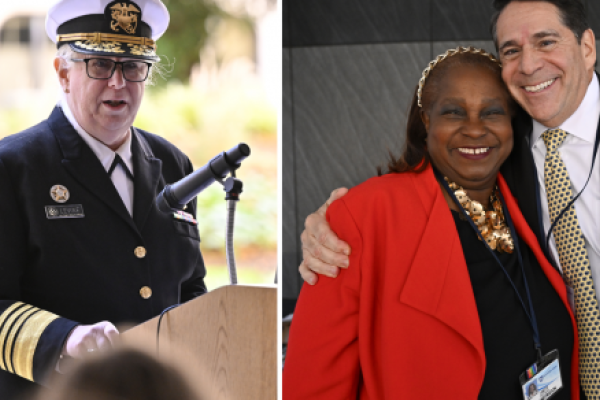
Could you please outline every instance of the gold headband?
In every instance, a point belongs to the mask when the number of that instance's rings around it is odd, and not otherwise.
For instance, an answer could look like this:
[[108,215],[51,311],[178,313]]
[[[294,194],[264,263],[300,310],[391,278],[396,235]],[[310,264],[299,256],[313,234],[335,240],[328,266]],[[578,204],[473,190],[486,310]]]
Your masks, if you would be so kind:
[[492,61],[496,63],[501,66],[500,62],[491,54],[482,49],[472,47],[472,46],[466,47],[468,48],[458,46],[456,49],[451,49],[446,51],[445,53],[438,56],[434,60],[430,61],[428,66],[423,72],[419,84],[417,93],[418,99],[418,106],[422,109],[422,103],[421,101],[423,88],[426,80],[432,69],[439,63],[447,58],[457,54],[470,53],[475,54],[479,54],[485,57],[487,57]]
[[95,33],[79,33],[60,35],[56,38],[58,42],[66,42],[82,40],[87,40],[95,42],[114,41],[129,44],[146,45],[156,50],[156,45],[155,41],[149,38],[141,37],[134,37],[116,34],[110,34],[97,32]]

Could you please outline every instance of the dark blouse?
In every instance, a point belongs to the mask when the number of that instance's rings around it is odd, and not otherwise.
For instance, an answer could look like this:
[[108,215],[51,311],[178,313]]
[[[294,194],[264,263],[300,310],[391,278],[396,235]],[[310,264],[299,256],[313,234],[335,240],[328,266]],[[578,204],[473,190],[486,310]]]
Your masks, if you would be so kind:
[[[523,399],[519,376],[537,360],[531,325],[515,292],[502,270],[470,225],[458,212],[452,211],[468,268],[480,319],[487,363],[484,381],[479,396],[480,400],[497,400]],[[553,400],[570,399],[570,375],[574,335],[570,318],[566,307],[548,280],[531,250],[520,239],[519,243],[527,279],[540,334],[543,355],[558,348],[563,389],[554,396]],[[510,275],[527,307],[528,303],[521,270],[515,250],[512,254],[496,253]]]

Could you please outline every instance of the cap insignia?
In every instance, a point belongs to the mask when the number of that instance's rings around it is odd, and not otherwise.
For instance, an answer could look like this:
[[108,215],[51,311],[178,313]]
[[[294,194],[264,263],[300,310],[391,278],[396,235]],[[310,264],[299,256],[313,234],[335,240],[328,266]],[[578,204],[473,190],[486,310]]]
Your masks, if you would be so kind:
[[120,32],[120,28],[124,31],[129,34],[135,34],[137,27],[139,10],[135,6],[131,4],[127,5],[126,3],[118,3],[109,8],[112,10],[111,15],[113,20],[111,22],[111,29],[116,32]]

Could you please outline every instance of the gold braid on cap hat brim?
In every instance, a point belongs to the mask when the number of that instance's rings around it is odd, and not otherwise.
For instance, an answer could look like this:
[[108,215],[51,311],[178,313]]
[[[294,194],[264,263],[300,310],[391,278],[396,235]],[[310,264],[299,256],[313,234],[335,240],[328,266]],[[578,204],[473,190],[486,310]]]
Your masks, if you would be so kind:
[[143,37],[133,37],[124,35],[95,32],[96,33],[76,33],[60,35],[57,36],[57,42],[89,41],[99,43],[106,41],[113,41],[127,44],[147,46],[155,50],[157,47],[155,41],[149,38]]
[[435,60],[430,61],[428,66],[424,70],[420,79],[417,93],[418,101],[418,106],[422,109],[422,93],[425,82],[432,69],[439,63],[449,57],[459,54],[470,53],[475,54],[479,54],[487,58],[501,66],[500,62],[491,54],[482,49],[477,48],[470,46],[465,48],[460,46],[455,49],[451,49],[447,50],[444,54],[438,55]]

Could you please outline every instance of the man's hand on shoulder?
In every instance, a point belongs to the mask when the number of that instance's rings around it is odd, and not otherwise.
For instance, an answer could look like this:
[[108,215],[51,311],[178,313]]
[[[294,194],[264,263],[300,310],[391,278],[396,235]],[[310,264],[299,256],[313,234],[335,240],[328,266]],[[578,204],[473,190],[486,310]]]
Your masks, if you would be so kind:
[[339,268],[347,268],[349,264],[350,246],[345,242],[339,239],[337,235],[332,231],[326,218],[326,213],[327,209],[332,202],[344,196],[349,190],[345,188],[338,188],[331,193],[330,197],[325,204],[320,207],[315,213],[311,214],[306,218],[305,225],[305,229],[301,235],[303,256],[303,260],[299,267],[299,271],[303,279],[309,284],[314,285],[318,279],[317,274],[333,277],[337,276],[339,272]]

